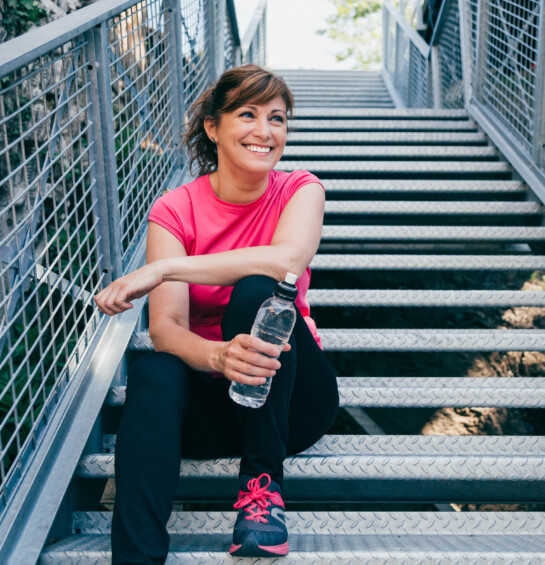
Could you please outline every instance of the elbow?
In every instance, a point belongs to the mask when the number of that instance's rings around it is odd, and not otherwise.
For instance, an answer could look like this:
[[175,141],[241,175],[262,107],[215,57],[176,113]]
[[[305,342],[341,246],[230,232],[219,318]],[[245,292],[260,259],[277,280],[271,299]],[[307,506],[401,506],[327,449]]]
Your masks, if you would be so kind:
[[282,246],[273,263],[271,266],[271,275],[275,280],[280,281],[284,280],[287,273],[291,273],[296,274],[299,279],[307,267],[301,254],[292,246]]

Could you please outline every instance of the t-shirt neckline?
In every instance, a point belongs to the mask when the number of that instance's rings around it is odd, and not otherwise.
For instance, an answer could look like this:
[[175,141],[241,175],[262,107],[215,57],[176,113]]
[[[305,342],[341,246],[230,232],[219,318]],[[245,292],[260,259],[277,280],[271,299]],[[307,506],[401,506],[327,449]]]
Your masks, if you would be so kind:
[[233,211],[238,211],[243,212],[248,210],[262,202],[269,191],[271,186],[271,181],[272,169],[269,173],[269,177],[267,187],[263,194],[254,201],[247,203],[233,203],[222,200],[216,194],[210,180],[210,173],[205,175],[205,183],[209,193],[214,202],[219,206],[225,209],[229,209]]

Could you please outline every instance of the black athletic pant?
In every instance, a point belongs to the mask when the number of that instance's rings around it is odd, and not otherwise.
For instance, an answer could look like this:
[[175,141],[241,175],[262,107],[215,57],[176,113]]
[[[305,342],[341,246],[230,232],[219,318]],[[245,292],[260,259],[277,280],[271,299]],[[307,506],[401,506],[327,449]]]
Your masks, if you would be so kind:
[[[227,378],[212,378],[208,373],[195,371],[174,355],[163,352],[152,352],[143,356],[130,367],[127,386],[127,395],[117,439],[115,460],[116,496],[112,529],[113,564],[163,564],[166,558],[169,544],[166,524],[171,513],[178,481],[181,457],[194,458],[209,458],[242,455],[240,469],[241,487],[248,478],[267,473],[281,485],[283,476],[283,462],[286,455],[299,453],[312,445],[325,434],[334,420],[338,407],[338,395],[336,377],[324,354],[317,345],[301,314],[297,311],[297,320],[290,342],[293,349],[280,355],[281,367],[273,378],[270,393],[264,405],[257,409],[242,407],[231,400],[228,394],[230,382]],[[265,276],[251,276],[243,279],[234,287],[222,324],[223,339],[227,341],[242,333],[249,333],[259,307],[273,292],[275,281]]]

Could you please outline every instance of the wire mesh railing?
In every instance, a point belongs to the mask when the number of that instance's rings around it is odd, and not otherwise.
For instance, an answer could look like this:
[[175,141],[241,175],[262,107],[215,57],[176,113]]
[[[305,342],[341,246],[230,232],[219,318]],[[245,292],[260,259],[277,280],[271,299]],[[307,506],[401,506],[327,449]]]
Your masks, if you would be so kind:
[[[103,0],[2,45],[0,56],[0,230],[1,254],[0,283],[0,512],[6,509],[49,422],[101,327],[107,323],[94,307],[92,297],[110,281],[124,274],[145,234],[147,214],[154,200],[181,174],[184,164],[180,140],[187,109],[218,74],[218,57],[228,68],[242,61],[233,0]],[[264,63],[264,27],[265,7],[263,3],[249,45],[254,47],[244,60]],[[221,41],[213,31],[218,27],[225,32]]]
[[529,162],[545,171],[545,0],[443,0],[440,13],[430,43],[423,43],[422,37],[406,21],[402,12],[389,0],[383,1],[385,31],[383,53],[385,78],[397,95],[399,102],[407,107],[464,108],[475,102],[484,108],[502,136],[508,135],[511,145],[521,151]]

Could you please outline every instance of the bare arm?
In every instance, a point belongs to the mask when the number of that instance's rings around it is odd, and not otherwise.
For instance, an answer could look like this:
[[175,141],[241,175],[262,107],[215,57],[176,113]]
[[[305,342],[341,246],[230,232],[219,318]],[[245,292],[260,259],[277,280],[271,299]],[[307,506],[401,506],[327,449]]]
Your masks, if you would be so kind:
[[[229,379],[249,384],[260,384],[266,381],[264,377],[273,376],[280,363],[255,351],[274,356],[277,352],[274,347],[248,335],[240,335],[230,342],[217,342],[204,339],[189,329],[189,297],[188,284],[184,282],[170,281],[158,286],[149,293],[149,310],[150,314],[149,327],[150,338],[157,352],[168,352],[179,357],[195,370],[223,372]],[[176,238],[165,229],[154,224],[154,228],[148,231],[146,258],[147,264],[170,257],[186,256],[185,248]]]
[[270,245],[238,249],[215,254],[187,257],[178,257],[164,261],[162,269],[164,281],[184,281],[195,284],[206,284],[224,286],[232,286],[243,277],[255,274],[267,275],[277,280],[282,280],[288,271],[300,276],[314,257],[320,241],[323,218],[325,198],[323,188],[316,182],[303,187],[290,199],[281,216]]
[[[301,275],[314,256],[320,242],[325,198],[323,189],[318,183],[312,183],[303,187],[290,199],[280,218],[270,245],[238,249],[220,253],[197,256],[169,256],[154,255],[155,259],[149,264],[115,281],[94,297],[98,306],[109,315],[119,313],[131,307],[130,300],[143,296],[163,282],[179,282],[225,286],[232,286],[242,278],[254,274],[262,274],[281,281],[287,272]],[[149,222],[148,237],[166,230],[157,224]]]

